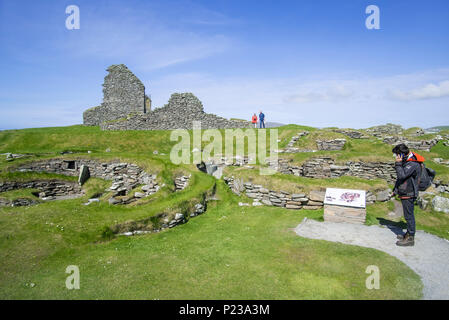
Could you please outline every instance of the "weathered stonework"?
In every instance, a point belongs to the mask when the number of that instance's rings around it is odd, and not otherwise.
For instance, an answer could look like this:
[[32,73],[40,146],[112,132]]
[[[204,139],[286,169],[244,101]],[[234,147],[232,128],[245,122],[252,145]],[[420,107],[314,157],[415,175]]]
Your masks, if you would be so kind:
[[[152,233],[157,233],[166,229],[175,227],[181,224],[187,223],[190,219],[206,212],[207,208],[207,204],[209,200],[214,199],[214,194],[210,192],[208,196],[204,194],[201,200],[193,200],[184,207],[181,212],[169,213],[163,212],[149,218],[136,221],[128,221],[124,223],[113,226],[110,230],[115,234],[129,236]],[[211,195],[211,198],[207,197]]]
[[279,152],[291,153],[308,152],[314,152],[314,150],[305,150],[295,147],[294,146],[299,139],[304,136],[306,136],[310,133],[307,131],[302,131],[304,132],[299,132],[294,136],[291,139],[284,150],[280,150]]
[[328,141],[318,140],[316,141],[318,149],[318,150],[331,151],[337,151],[342,150],[346,142],[346,139],[335,139],[331,140],[326,140]]
[[168,104],[151,112],[151,100],[145,93],[145,86],[124,64],[119,65],[112,65],[106,70],[110,73],[104,78],[103,91],[103,103],[99,106],[88,109],[83,114],[83,124],[92,126],[100,125],[102,130],[159,130],[192,129],[194,121],[200,121],[203,129],[222,128],[252,128],[251,122],[247,121],[228,120],[215,115],[205,113],[201,101],[191,93],[176,93],[171,95]]
[[13,207],[26,206],[30,206],[35,205],[41,203],[38,201],[33,199],[25,198],[19,198],[11,200],[0,198],[0,207]]
[[[318,209],[323,206],[324,196],[323,192],[322,200],[316,199],[317,201],[312,200],[304,193],[293,194],[283,191],[276,191],[265,188],[261,185],[255,185],[249,182],[241,183],[240,180],[233,177],[224,177],[224,180],[234,193],[238,194],[243,193],[248,197],[253,199],[256,203],[260,202],[265,205],[281,207],[292,209]],[[236,189],[240,189],[239,193],[236,192]],[[238,188],[235,184],[239,184]]]
[[353,139],[366,139],[370,137],[366,135],[362,132],[354,130],[342,129],[337,129],[333,131],[339,133],[340,133],[345,135]]
[[0,193],[3,192],[21,189],[39,189],[39,197],[44,200],[48,200],[55,197],[66,196],[81,194],[82,191],[80,186],[75,182],[59,180],[44,180],[42,181],[39,180],[35,181],[28,181],[24,182],[12,181],[6,181],[0,182]]
[[403,130],[402,126],[389,123],[385,125],[376,126],[371,128],[369,128],[365,130],[374,136],[378,137],[382,137],[386,135],[398,135],[402,134]]
[[[80,170],[83,166],[88,167],[90,176],[114,181],[108,191],[113,191],[113,197],[126,195],[130,191],[137,186],[143,184],[142,189],[145,197],[158,191],[159,187],[156,181],[156,175],[149,174],[135,164],[112,162],[101,162],[89,159],[76,159],[72,160],[56,159],[50,159],[41,161],[24,164],[10,170],[24,172],[28,171],[43,172],[47,172],[71,176],[79,176]],[[118,199],[113,204],[121,203],[123,201]]]
[[106,70],[110,73],[104,78],[103,89],[103,103],[99,106],[86,110],[83,114],[84,125],[98,125],[105,121],[109,121],[123,118],[131,114],[143,114],[150,111],[147,107],[151,108],[151,102],[145,94],[145,88],[143,84],[124,64],[112,65]]
[[433,146],[435,146],[439,141],[443,139],[441,136],[438,136],[433,139],[429,140],[420,140],[412,141],[408,140],[403,137],[395,136],[387,136],[389,137],[385,137],[383,141],[388,144],[393,145],[397,145],[403,143],[409,147],[411,149],[427,151],[429,152]]
[[[256,185],[249,182],[243,182],[243,180],[232,177],[224,177],[225,182],[235,194],[239,195],[243,193],[248,197],[253,199],[253,206],[265,205],[281,207],[298,210],[301,209],[313,210],[322,208],[324,203],[325,191],[321,190],[311,190],[308,195],[301,193],[294,194],[284,191],[269,190],[261,185]],[[373,203],[378,201],[382,202],[387,200],[384,195],[389,190],[385,190],[374,194],[369,191],[366,194],[366,199],[367,203]]]
[[364,224],[366,219],[366,208],[354,208],[341,206],[331,205],[324,205],[324,213],[323,215],[324,221],[335,222],[351,223],[358,224]]
[[179,191],[183,190],[188,186],[191,175],[187,176],[184,176],[176,177],[174,181],[175,187],[175,191]]
[[100,126],[102,130],[162,130],[185,129],[193,129],[193,121],[201,121],[201,129],[228,128],[252,128],[251,123],[246,121],[238,121],[225,119],[212,114],[205,113],[201,101],[191,93],[175,93],[171,95],[168,104],[161,108],[158,108],[151,112],[143,115],[138,115],[130,116],[125,119],[102,123]]
[[441,182],[440,180],[435,180],[432,185],[438,192],[445,193],[449,193],[449,184]]
[[335,178],[343,176],[352,176],[371,180],[374,179],[383,179],[392,184],[396,179],[396,172],[393,163],[385,162],[360,162],[348,161],[341,165],[336,165],[334,160],[329,157],[318,157],[307,160],[302,166],[297,166],[291,165],[288,159],[280,159],[276,162],[269,162],[269,166],[273,169],[281,173],[307,177],[310,178]]

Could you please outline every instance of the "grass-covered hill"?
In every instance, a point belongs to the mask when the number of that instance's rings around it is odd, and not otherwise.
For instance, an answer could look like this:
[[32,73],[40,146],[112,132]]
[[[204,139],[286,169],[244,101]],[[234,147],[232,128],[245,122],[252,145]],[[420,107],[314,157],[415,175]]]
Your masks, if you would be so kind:
[[[176,141],[170,141],[170,131],[130,131],[122,132],[102,131],[97,127],[72,126],[64,127],[0,131],[0,153],[25,154],[29,157],[7,161],[3,155],[0,159],[0,181],[17,181],[76,178],[46,173],[10,172],[11,168],[27,162],[53,158],[91,158],[103,161],[116,160],[133,163],[158,176],[162,189],[145,200],[127,205],[109,205],[106,190],[112,182],[92,177],[83,186],[86,195],[76,199],[49,201],[27,207],[1,207],[0,213],[0,299],[312,299],[415,299],[421,297],[422,282],[413,271],[397,259],[376,250],[298,237],[292,230],[305,217],[322,220],[323,211],[291,210],[274,207],[242,207],[237,204],[248,199],[234,195],[224,182],[199,171],[195,165],[174,165],[168,157]],[[344,150],[284,155],[299,164],[311,156],[328,155],[339,161],[358,160],[377,160],[392,161],[391,146],[372,136],[368,139],[351,139],[331,130],[290,125],[279,128],[279,148],[284,148],[295,134],[306,129],[310,134],[296,144],[301,147],[312,147],[315,139],[345,137],[348,141]],[[214,194],[204,213],[179,226],[156,233],[129,237],[114,235],[111,231],[115,225],[139,222],[165,212],[178,212],[194,200],[200,199],[206,195]],[[368,189],[388,186],[385,181],[345,177],[334,179],[309,179],[288,175],[276,174],[263,177],[265,183],[275,187],[349,186]],[[417,227],[449,239],[449,220],[446,214],[417,209]],[[440,143],[429,152],[420,152],[431,161],[427,165],[438,170],[439,178],[449,180],[449,168],[430,160],[437,157],[449,159],[449,148]],[[380,290],[365,290],[366,266],[376,264],[382,271],[382,285]],[[377,224],[380,218],[386,218],[392,207],[391,202],[368,206],[367,224]],[[70,265],[79,265],[81,276],[81,290],[65,289],[66,269]],[[172,180],[180,174],[192,174],[187,189],[174,193]],[[31,190],[23,189],[0,194],[0,198],[34,197]],[[103,193],[99,203],[83,205],[92,195]],[[230,167],[231,173],[250,176],[252,171]]]
[[434,127],[429,128],[426,130],[434,130],[438,131],[449,130],[449,126],[436,126]]

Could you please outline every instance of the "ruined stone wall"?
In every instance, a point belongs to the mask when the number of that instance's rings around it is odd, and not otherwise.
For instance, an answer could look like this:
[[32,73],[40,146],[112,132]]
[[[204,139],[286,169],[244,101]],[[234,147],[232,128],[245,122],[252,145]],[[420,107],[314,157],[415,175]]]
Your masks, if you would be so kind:
[[41,181],[28,181],[24,182],[16,181],[6,181],[0,182],[0,193],[3,192],[14,190],[30,188],[31,189],[37,189],[45,193],[45,196],[53,196],[72,195],[81,193],[81,187],[75,182],[56,180]]
[[113,120],[113,117],[103,105],[99,105],[101,106],[94,107],[84,111],[83,116],[83,121],[84,125],[94,126],[98,125],[107,119],[108,120]]
[[201,129],[228,128],[252,128],[251,122],[228,120],[212,114],[205,113],[201,101],[191,93],[173,93],[170,98],[168,104],[149,113],[142,115],[131,116],[126,119],[110,122],[102,123],[100,126],[102,130],[162,130],[185,129],[192,129],[193,121],[201,121]]
[[346,139],[334,139],[332,140],[318,140],[316,141],[318,149],[318,150],[333,151],[337,151],[342,150],[344,146],[346,143]]
[[278,159],[278,161],[269,163],[270,167],[284,174],[292,174],[298,176],[302,176],[310,178],[335,178],[343,176],[352,176],[370,180],[373,179],[381,179],[385,180],[389,183],[393,183],[396,179],[396,171],[393,163],[385,162],[362,162],[348,161],[341,165],[337,165],[333,159],[329,157],[317,157],[308,160],[301,166],[295,166],[290,163],[288,159]]
[[119,65],[112,65],[106,70],[110,73],[104,78],[103,89],[103,103],[99,106],[86,110],[83,114],[83,120],[85,125],[98,125],[103,122],[123,118],[130,114],[143,114],[149,111],[145,107],[151,103],[146,101],[145,88],[143,84],[123,63]]
[[83,124],[92,126],[100,125],[102,130],[159,130],[192,129],[193,121],[200,121],[203,129],[222,128],[252,128],[250,121],[233,121],[210,114],[205,113],[201,101],[191,93],[173,93],[166,105],[151,112],[151,99],[145,93],[145,88],[141,81],[124,65],[119,65],[112,65],[107,69],[108,75],[104,78],[103,91],[103,103],[99,106],[88,109],[83,114]]
[[384,138],[383,142],[392,145],[404,144],[408,146],[411,150],[421,150],[430,152],[431,148],[435,146],[439,141],[443,139],[441,136],[437,136],[436,138],[428,140],[424,140],[410,141],[403,137],[393,136],[389,136]]
[[[243,182],[243,180],[232,177],[223,177],[226,183],[234,193],[238,194],[243,193],[254,201],[252,206],[264,205],[282,207],[289,209],[293,209],[297,210],[302,209],[313,210],[322,208],[324,204],[325,191],[319,190],[311,190],[308,194],[302,193],[291,193],[284,191],[269,190],[261,185],[256,185],[249,182]],[[390,194],[389,190],[382,190],[374,194],[370,191],[367,191],[366,196],[366,202],[369,203],[388,201],[390,198]]]
[[156,181],[156,175],[149,174],[135,164],[112,162],[107,163],[89,159],[63,160],[65,159],[51,159],[29,163],[21,165],[13,170],[24,172],[28,171],[43,172],[47,172],[72,176],[79,176],[79,172],[82,165],[87,166],[91,176],[107,180],[112,180],[113,184],[110,189],[114,191],[118,194],[125,194],[141,183],[148,186],[147,190],[150,194],[156,192],[159,188]]
[[366,129],[366,131],[374,136],[378,137],[382,137],[385,135],[401,135],[404,130],[402,126],[389,123],[385,125],[376,126],[371,128]]
[[106,70],[110,73],[105,77],[103,87],[103,105],[113,113],[124,116],[130,113],[145,113],[145,88],[142,82],[124,65],[120,64],[121,65],[112,65]]

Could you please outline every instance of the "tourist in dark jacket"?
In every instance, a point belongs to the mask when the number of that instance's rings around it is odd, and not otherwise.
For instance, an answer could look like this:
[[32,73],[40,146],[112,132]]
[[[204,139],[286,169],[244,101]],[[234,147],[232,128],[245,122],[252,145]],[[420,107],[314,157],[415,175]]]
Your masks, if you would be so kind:
[[263,111],[260,111],[259,116],[260,129],[261,128],[265,128],[265,115],[261,112]]
[[393,194],[398,196],[401,200],[403,208],[404,217],[407,223],[407,232],[403,235],[398,235],[399,242],[395,243],[399,246],[414,246],[414,238],[416,230],[414,212],[414,204],[419,194],[419,178],[421,175],[421,164],[425,159],[421,156],[410,151],[408,147],[404,144],[399,144],[392,150],[396,157],[395,167],[397,175],[397,180],[394,189]]

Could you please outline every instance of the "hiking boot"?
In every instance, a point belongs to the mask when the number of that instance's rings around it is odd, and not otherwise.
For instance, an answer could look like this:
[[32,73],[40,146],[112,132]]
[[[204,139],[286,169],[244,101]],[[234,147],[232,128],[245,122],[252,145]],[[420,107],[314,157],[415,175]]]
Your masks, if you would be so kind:
[[414,246],[414,236],[409,235],[403,239],[396,242],[396,245],[399,246]]
[[403,235],[397,235],[397,239],[400,240],[402,240],[408,237],[409,235],[408,231]]

